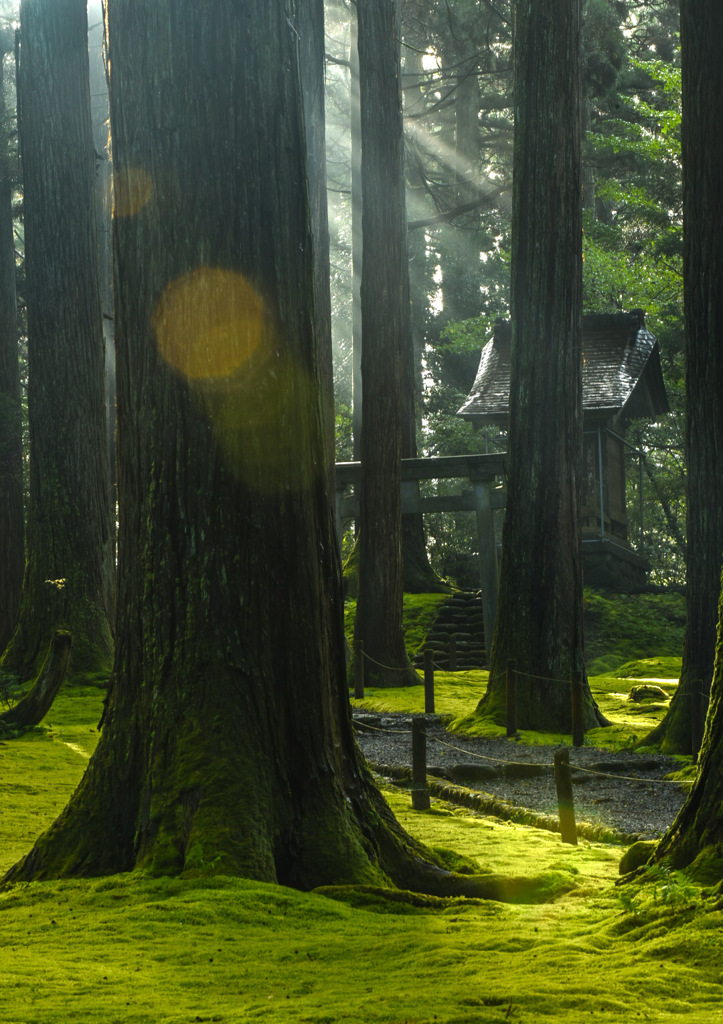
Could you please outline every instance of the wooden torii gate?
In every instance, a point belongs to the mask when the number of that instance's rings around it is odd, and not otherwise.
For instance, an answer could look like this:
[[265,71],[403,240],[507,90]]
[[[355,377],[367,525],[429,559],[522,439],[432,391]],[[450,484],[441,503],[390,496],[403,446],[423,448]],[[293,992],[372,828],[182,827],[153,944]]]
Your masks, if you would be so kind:
[[[403,514],[434,512],[475,511],[479,551],[479,567],[486,647],[489,652],[493,634],[497,605],[498,571],[497,550],[494,527],[494,510],[505,507],[505,488],[496,482],[506,473],[506,453],[498,453],[407,459],[401,459],[401,497]],[[336,463],[336,525],[340,545],[343,535],[342,519],[359,517],[359,501],[357,493],[345,494],[348,487],[358,488],[361,472],[361,462]],[[422,497],[419,493],[419,480],[450,479],[468,480],[472,485],[472,490],[443,496]]]

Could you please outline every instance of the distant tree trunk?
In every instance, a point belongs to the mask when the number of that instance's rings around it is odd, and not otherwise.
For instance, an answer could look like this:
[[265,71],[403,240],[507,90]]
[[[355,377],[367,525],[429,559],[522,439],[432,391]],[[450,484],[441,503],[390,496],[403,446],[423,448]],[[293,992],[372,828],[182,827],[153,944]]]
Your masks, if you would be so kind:
[[27,677],[34,674],[56,628],[68,628],[73,636],[73,670],[87,672],[109,668],[112,644],[108,617],[112,595],[108,470],[104,392],[104,353],[96,261],[94,173],[95,161],[90,122],[86,0],[24,0],[21,6],[21,39],[18,87],[24,190],[29,379],[30,495],[27,522],[27,560],[18,625],[3,659],[3,667]]
[[480,151],[479,117],[480,93],[476,64],[468,66],[465,72],[457,78],[455,97],[455,168],[456,200],[458,205],[462,205],[477,198],[479,191],[477,179]]
[[362,407],[363,400],[361,287],[363,256],[362,219],[363,198],[362,193],[360,80],[358,34],[358,10],[355,4],[350,13],[350,111],[351,133],[351,195],[352,217],[352,424],[353,458],[358,462],[361,458]]
[[[0,655],[12,636],[18,614],[24,566],[24,525],[22,469],[22,419],[18,351],[15,269],[15,253],[12,208],[12,186],[6,142],[0,156],[0,567]],[[4,94],[2,73],[4,52],[0,53],[0,119],[4,136],[7,131],[8,115],[1,98]]]
[[[402,515],[402,590],[409,593],[432,592],[448,592],[452,589],[435,572],[429,561],[422,513],[407,513]],[[416,458],[418,454],[417,441],[416,361],[410,320],[408,333],[402,340],[402,388],[401,405],[402,427],[402,458]],[[406,484],[414,494],[419,495],[419,484]]]
[[453,878],[424,860],[425,850],[402,832],[365,769],[353,737],[345,677],[340,569],[328,496],[314,317],[314,266],[307,191],[297,32],[292,6],[280,0],[245,6],[234,0],[111,0],[108,7],[114,152],[120,499],[118,641],[102,737],[81,784],[60,818],[7,877],[13,879],[110,873],[142,866],[156,874],[176,874],[206,861],[214,870],[309,888],[325,883],[368,882],[473,894],[484,892],[485,880]]
[[[490,661],[490,683],[478,709],[504,721],[506,660],[516,659],[518,671],[518,723],[521,728],[571,730],[571,673],[584,671],[582,565],[579,522],[582,451],[581,375],[582,367],[581,300],[582,263],[581,259],[580,0],[517,0],[515,30],[515,128],[511,312],[512,330],[508,483],[497,620]],[[603,722],[585,682],[585,723],[588,728]]]
[[324,0],[303,0],[298,7],[304,116],[311,225],[314,248],[315,319],[320,378],[324,394],[322,405],[325,417],[324,431],[327,447],[327,463],[331,475],[329,491],[333,495],[333,475],[335,456],[335,435],[330,276],[325,136],[324,69],[324,32],[315,29],[324,23]]
[[686,386],[687,509],[687,606],[686,629],[680,684],[663,721],[644,741],[670,753],[691,754],[694,712],[707,705],[715,659],[720,573],[723,556],[723,271],[723,142],[716,114],[723,99],[723,80],[717,34],[723,29],[723,7],[711,2],[694,5],[687,0],[681,2],[683,199],[684,203],[684,287]]
[[398,16],[397,0],[360,0],[357,6],[362,140],[363,232],[363,270],[361,296],[364,343],[362,353],[363,398],[360,495],[359,584],[355,623],[355,640],[364,642],[365,676],[370,686],[401,686],[420,682],[409,662],[402,631],[403,593],[401,493],[403,340],[411,337],[407,256]]

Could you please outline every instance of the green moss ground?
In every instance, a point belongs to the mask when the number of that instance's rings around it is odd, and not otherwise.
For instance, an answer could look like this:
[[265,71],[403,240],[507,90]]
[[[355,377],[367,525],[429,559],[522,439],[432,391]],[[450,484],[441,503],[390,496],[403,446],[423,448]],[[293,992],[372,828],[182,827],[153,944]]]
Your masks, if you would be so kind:
[[[685,600],[681,594],[611,594],[585,589],[586,642],[589,659],[590,686],[597,703],[612,726],[587,732],[585,744],[615,749],[636,746],[660,721],[675,690],[680,671],[685,617]],[[467,735],[505,735],[506,729],[473,714],[487,686],[487,671],[435,672],[435,711],[448,717],[450,730]],[[404,595],[405,640],[411,657],[418,650],[434,620],[440,603],[449,599],[445,594]],[[352,704],[373,712],[424,712],[424,688],[419,687],[367,690],[363,701],[352,700]],[[635,702],[628,699],[631,688],[647,679],[653,680],[667,692],[668,700]],[[571,735],[527,731],[522,734],[522,741],[533,744],[571,743]],[[345,629],[352,640],[355,602],[348,600],[345,606]]]
[[[685,623],[685,597],[679,593],[637,594],[615,594],[586,588],[584,599],[586,652],[588,672],[592,675],[616,674],[628,663],[638,660],[664,663],[677,661],[682,654]],[[448,594],[404,594],[404,630],[408,651],[412,656],[421,646],[441,604],[450,599]],[[353,639],[355,601],[350,599],[345,602],[345,628],[350,644]],[[668,676],[668,671],[642,673],[642,674]],[[626,673],[634,677],[634,670]]]
[[[625,678],[614,674],[590,677],[591,690],[604,715],[611,721],[612,726],[588,731],[584,744],[615,749],[634,746],[658,724],[665,712],[667,701],[645,701],[637,703],[629,699],[630,688],[648,679],[663,679],[659,659],[650,659],[648,675],[643,674],[644,662],[635,662],[635,674]],[[475,671],[451,673],[438,671],[435,675],[435,712],[449,717],[448,729],[463,735],[505,736],[505,728],[473,714],[478,702],[486,688],[488,676],[487,671]],[[352,699],[352,704],[370,711],[422,713],[425,707],[424,686],[392,689],[368,689],[363,700]],[[571,736],[557,733],[521,731],[521,741],[531,744],[571,743]],[[666,660],[673,677],[668,682],[656,683],[671,696],[676,687],[680,658]]]
[[595,675],[613,672],[626,662],[636,659],[680,657],[682,653],[685,624],[685,596],[679,593],[637,594],[613,594],[586,588],[584,599],[586,656],[589,674]]
[[96,687],[66,687],[59,694],[43,724],[16,738],[0,737],[0,874],[30,848],[35,837],[52,822],[74,791],[96,745],[99,737],[97,726],[102,708],[102,692]]
[[[138,873],[93,880],[38,883],[8,887],[0,895],[0,1023],[16,1024],[178,1024],[199,1021],[282,1024],[481,1024],[496,1022],[652,1021],[656,1024],[684,1020],[689,1024],[723,1021],[720,998],[723,981],[723,913],[684,875],[656,875],[649,884],[615,887],[620,848],[585,842],[569,848],[551,833],[480,817],[435,800],[427,814],[413,811],[407,794],[396,790],[385,794],[405,827],[430,845],[452,851],[503,878],[531,880],[534,902],[433,901],[436,910],[397,903],[365,891],[340,893],[341,900],[231,878],[153,879]],[[7,868],[57,814],[80,777],[95,743],[102,695],[96,688],[63,690],[43,727],[0,745],[0,872]],[[450,707],[460,698],[454,676],[444,684]]]
[[[421,593],[419,594],[404,594],[403,627],[406,647],[412,657],[426,637],[435,620],[440,606],[450,599],[450,594]],[[345,630],[349,644],[353,645],[354,620],[356,605],[354,600],[350,599],[345,602]]]

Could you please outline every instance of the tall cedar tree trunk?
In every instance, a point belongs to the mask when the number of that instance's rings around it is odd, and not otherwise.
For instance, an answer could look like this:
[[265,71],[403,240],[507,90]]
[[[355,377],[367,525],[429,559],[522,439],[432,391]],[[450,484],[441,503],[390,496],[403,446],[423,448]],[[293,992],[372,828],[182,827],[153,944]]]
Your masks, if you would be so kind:
[[[656,860],[666,858],[676,867],[686,867],[697,858],[710,861],[707,870],[723,881],[723,860],[720,853],[723,840],[723,637],[723,591],[719,590],[717,640],[712,650],[702,616],[710,616],[707,573],[713,572],[713,565],[700,565],[699,557],[721,567],[720,519],[721,481],[716,479],[723,453],[723,353],[720,346],[723,335],[723,143],[715,115],[723,100],[723,71],[719,43],[723,29],[723,8],[713,0],[703,3],[681,0],[682,126],[684,189],[684,275],[688,384],[688,425],[689,463],[689,536],[688,622],[683,668],[695,665],[705,681],[713,669],[711,697],[697,777],[687,801],[656,852]],[[689,646],[697,634],[702,651],[694,656]],[[700,617],[699,623],[689,621],[694,614]],[[687,693],[696,688],[689,683]]]
[[[406,261],[403,286],[405,291],[403,300],[407,313],[403,322],[404,332],[400,339],[402,367],[401,398],[401,458],[417,458],[417,423],[418,395],[421,389],[421,350],[415,345],[412,312],[410,300],[409,252],[406,236],[406,187],[404,225]],[[428,554],[422,513],[403,513],[402,518],[402,591],[411,593],[428,592],[450,592],[451,588],[441,580],[430,564]],[[404,485],[418,498],[420,492],[418,483],[409,482]]]
[[396,0],[361,0],[357,5],[361,113],[363,270],[361,289],[361,304],[364,341],[362,351],[363,401],[361,447],[359,586],[355,623],[355,640],[364,643],[365,677],[369,686],[416,685],[420,680],[408,661],[402,629],[403,592],[401,492],[403,340],[411,336],[407,258],[398,6]]
[[104,352],[96,261],[94,173],[95,157],[91,133],[85,0],[24,0],[21,6],[21,40],[18,79],[19,118],[24,184],[29,380],[30,493],[27,520],[27,559],[18,625],[3,660],[3,666],[26,677],[34,674],[56,628],[68,629],[73,637],[73,671],[98,671],[110,666],[111,638],[108,616],[112,593],[108,469],[104,391]]
[[[353,364],[353,455],[355,460],[361,460],[362,442],[362,412],[364,383],[362,377],[363,323],[361,287],[363,273],[362,176],[362,158],[359,48],[358,43],[358,15],[352,12],[350,53],[351,89],[352,244],[353,282],[352,310]],[[450,589],[441,582],[429,563],[422,514],[407,514],[402,517],[402,591],[419,592]],[[402,387],[401,392],[402,414],[402,458],[413,458],[417,456],[416,421],[415,355],[410,312],[408,337],[402,338]],[[350,560],[351,564],[358,564],[359,551],[357,546]]]
[[[84,778],[63,814],[8,878],[108,873],[140,866],[166,875],[212,863],[214,871],[308,887],[329,882],[396,882],[410,888],[479,892],[480,880],[460,881],[421,859],[423,851],[400,830],[370,778],[354,742],[345,683],[341,576],[328,493],[319,368],[327,356],[318,350],[314,321],[314,268],[305,163],[297,26],[291,4],[280,0],[245,7],[232,0],[202,6],[195,0],[109,0],[108,17],[114,159],[120,499],[118,632],[115,663],[102,736]],[[318,4],[306,26],[323,32]]]
[[680,684],[663,721],[643,742],[658,743],[665,752],[684,754],[692,752],[693,716],[707,706],[713,672],[721,564],[723,559],[723,310],[723,143],[717,117],[723,97],[723,72],[718,45],[723,24],[723,7],[711,2],[692,10],[690,1],[681,3],[682,86],[682,147],[684,203],[684,296],[686,355],[687,541],[688,555],[686,630]]
[[24,567],[24,520],[23,515],[21,394],[19,374],[14,241],[12,206],[12,189],[7,138],[9,133],[8,116],[3,103],[3,58],[6,54],[0,52],[0,131],[2,135],[0,158],[0,567],[0,654],[4,650],[13,633],[18,614]]
[[[422,513],[404,513],[402,517],[402,588],[405,593],[451,592],[451,587],[440,579],[429,561]],[[401,412],[402,418],[402,458],[416,458],[418,454],[417,444],[416,359],[410,314],[409,334],[403,339]],[[405,484],[419,496],[419,484]]]
[[[518,0],[515,11],[515,127],[511,303],[512,325],[508,493],[497,620],[491,655],[489,687],[478,708],[504,721],[506,661],[514,658],[522,675],[518,678],[518,723],[519,727],[571,731],[571,673],[584,671],[582,567],[579,523],[582,446],[581,378],[581,258],[580,1],[572,0]],[[588,728],[602,723],[585,681],[585,724]]]
[[363,254],[362,223],[362,183],[361,126],[359,48],[358,31],[358,7],[350,12],[350,113],[351,135],[351,195],[352,217],[352,425],[353,459],[358,462],[361,458],[362,402],[363,391],[362,368],[362,330],[361,289]]
[[322,391],[323,431],[327,449],[326,461],[329,471],[329,495],[334,493],[335,432],[331,313],[330,262],[328,235],[327,175],[326,170],[324,78],[324,33],[316,31],[315,27],[324,23],[324,0],[305,0],[298,7],[302,88],[311,228],[314,260],[314,312],[316,343],[319,353],[319,374]]

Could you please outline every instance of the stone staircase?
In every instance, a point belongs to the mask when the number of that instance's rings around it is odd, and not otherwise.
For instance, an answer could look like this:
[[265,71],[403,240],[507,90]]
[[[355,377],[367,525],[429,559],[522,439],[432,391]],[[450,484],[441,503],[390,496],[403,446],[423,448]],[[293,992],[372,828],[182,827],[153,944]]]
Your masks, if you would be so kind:
[[449,670],[449,660],[450,638],[456,635],[457,662],[457,670],[481,669],[486,666],[486,656],[481,595],[477,592],[457,592],[441,605],[435,622],[415,655],[414,662],[415,668],[424,671],[424,649],[428,647],[434,651],[434,662],[437,667]]

